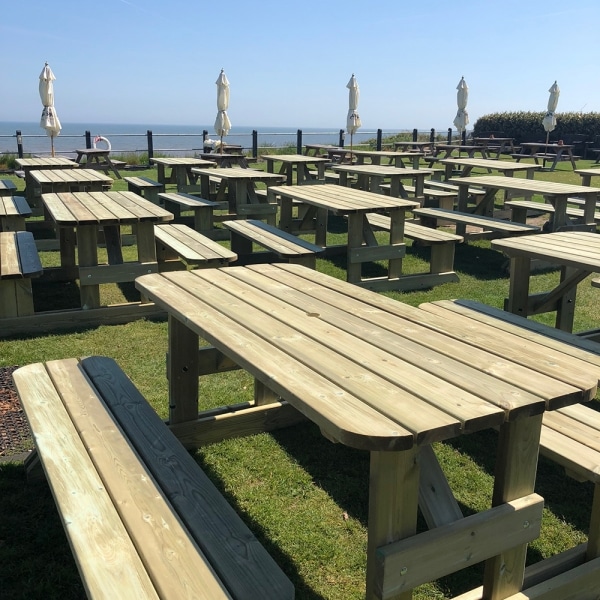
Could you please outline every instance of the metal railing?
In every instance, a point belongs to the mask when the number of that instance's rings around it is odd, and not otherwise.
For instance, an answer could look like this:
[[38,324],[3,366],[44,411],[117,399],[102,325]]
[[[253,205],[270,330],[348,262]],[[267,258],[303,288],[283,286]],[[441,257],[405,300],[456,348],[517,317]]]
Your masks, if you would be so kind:
[[[140,145],[122,142],[122,148],[117,147],[117,142],[111,150],[115,154],[147,154],[150,159],[156,154],[173,153],[204,152],[210,151],[210,147],[204,143],[210,139],[209,132],[205,129],[202,134],[172,133],[153,133],[151,129],[144,133],[116,133],[110,134],[111,139],[136,138],[140,140]],[[285,148],[295,145],[297,153],[302,153],[303,144],[311,137],[323,138],[329,136],[339,147],[344,147],[348,140],[348,134],[342,129],[329,132],[325,131],[305,131],[298,129],[295,133],[285,132],[280,133],[274,132],[262,133],[257,130],[243,133],[230,133],[225,142],[232,146],[232,140],[240,139],[249,143],[238,144],[242,151],[256,158],[260,151],[270,150],[274,148]],[[384,137],[403,135],[410,141],[428,140],[433,142],[443,140],[450,142],[455,139],[452,129],[437,133],[434,128],[424,131],[415,129],[389,132],[379,129],[372,131],[361,131],[354,134],[354,146],[374,145],[377,150],[382,150]],[[14,140],[14,151],[8,150],[0,151],[4,155],[16,154],[19,158],[49,151],[50,144],[47,151],[37,150],[43,145],[31,143],[28,148],[28,141],[49,139],[45,134],[23,134],[19,129],[13,134],[0,134],[0,140]],[[69,142],[74,143],[75,148],[93,148],[93,139],[89,130],[79,135],[67,134],[58,136],[54,140],[56,155],[75,154],[73,147],[69,148]],[[190,147],[159,147],[162,138],[188,138],[198,142]],[[280,136],[288,139],[287,143],[280,146],[264,142],[260,145],[261,137],[272,139]]]

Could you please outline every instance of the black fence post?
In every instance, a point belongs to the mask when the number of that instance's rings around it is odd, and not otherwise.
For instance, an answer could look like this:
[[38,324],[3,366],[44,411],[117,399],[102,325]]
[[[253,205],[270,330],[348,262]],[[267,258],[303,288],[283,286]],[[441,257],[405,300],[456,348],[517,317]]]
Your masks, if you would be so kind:
[[418,140],[418,132],[417,128],[414,128],[412,134],[412,141],[415,142]]
[[447,143],[450,144],[452,143],[452,129],[450,128],[448,128],[447,133]]
[[345,136],[345,132],[344,129],[340,129],[339,132],[339,147],[344,147]]
[[253,158],[257,158],[258,154],[258,132],[254,129],[252,132],[252,156]]
[[433,144],[435,141],[435,129],[433,128],[431,128],[430,133],[429,142]]
[[382,131],[381,129],[377,129],[376,145],[376,149],[377,151],[381,151],[382,147]]
[[91,135],[90,131],[86,130],[85,133],[85,140],[86,148],[92,148]]
[[19,158],[23,158],[23,148],[22,135],[21,130],[16,130],[17,151],[18,155]]
[[466,145],[466,129],[462,131],[461,138],[461,143],[464,145]]
[[302,145],[303,147],[302,138],[302,130],[298,129],[297,132],[297,140],[296,144],[297,154],[302,154]]
[[152,132],[151,130],[147,130],[147,142],[148,156],[148,160],[150,163],[150,159],[153,158],[154,154],[153,143],[153,137]]

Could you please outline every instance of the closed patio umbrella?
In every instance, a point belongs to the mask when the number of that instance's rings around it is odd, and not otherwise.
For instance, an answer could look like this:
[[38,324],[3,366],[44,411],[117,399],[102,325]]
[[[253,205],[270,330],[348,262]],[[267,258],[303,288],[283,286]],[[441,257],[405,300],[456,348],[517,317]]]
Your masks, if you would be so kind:
[[220,137],[220,152],[223,153],[223,137],[227,135],[231,128],[231,123],[226,112],[229,104],[229,97],[230,93],[228,80],[222,68],[220,74],[216,82],[217,88],[217,104],[218,112],[214,127],[216,132]]
[[347,117],[347,125],[346,127],[347,131],[350,135],[350,148],[352,153],[353,139],[353,135],[362,125],[360,117],[357,111],[359,99],[359,86],[353,73],[346,87],[349,89],[349,109]]
[[560,91],[556,80],[549,90],[548,90],[550,94],[547,107],[547,112],[542,121],[544,129],[547,133],[546,142],[547,146],[549,142],[549,133],[555,129],[557,123],[555,113],[557,107]]
[[62,127],[54,106],[54,100],[53,81],[56,79],[47,61],[39,77],[39,93],[44,108],[42,114],[40,122],[40,126],[46,130],[47,134],[51,139],[51,153],[53,157],[55,154],[53,141],[55,136],[59,135]]
[[462,135],[465,130],[469,122],[468,112],[466,110],[468,98],[468,87],[463,77],[462,76],[457,88],[457,102],[458,110],[453,122],[460,135],[461,143],[462,141]]

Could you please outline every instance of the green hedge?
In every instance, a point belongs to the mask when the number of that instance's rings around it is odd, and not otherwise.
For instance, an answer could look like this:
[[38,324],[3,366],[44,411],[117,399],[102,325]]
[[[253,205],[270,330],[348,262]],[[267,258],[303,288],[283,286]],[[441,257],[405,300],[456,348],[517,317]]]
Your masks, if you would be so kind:
[[[546,112],[505,112],[491,114],[480,117],[474,124],[473,133],[474,137],[485,135],[491,132],[502,132],[508,137],[514,138],[515,143],[530,141],[546,141],[546,132],[541,124]],[[577,113],[573,112],[563,113],[556,112],[557,126],[550,134],[550,140],[555,141],[562,139],[567,141],[574,136],[587,136],[585,140],[594,141],[595,136],[600,136],[600,113]]]

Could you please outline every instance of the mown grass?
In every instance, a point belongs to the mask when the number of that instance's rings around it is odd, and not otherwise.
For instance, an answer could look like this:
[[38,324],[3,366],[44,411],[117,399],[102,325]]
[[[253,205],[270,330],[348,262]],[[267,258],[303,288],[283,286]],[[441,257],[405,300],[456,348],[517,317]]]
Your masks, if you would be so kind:
[[[350,600],[364,597],[368,480],[368,453],[329,443],[311,423],[271,433],[221,442],[196,451],[197,460],[294,582],[299,600]],[[0,464],[0,596],[4,599],[31,598],[76,599],[86,597],[46,483],[26,483],[21,464]],[[162,418],[167,417],[167,382],[165,368],[167,329],[165,322],[138,321],[123,325],[107,326],[0,341],[0,366],[23,365],[37,361],[93,354],[111,355],[122,366]],[[591,485],[569,480],[557,466],[541,458],[536,491],[546,498],[542,536],[529,546],[528,560],[531,564],[585,540],[592,492]],[[455,266],[461,281],[407,293],[387,292],[388,296],[415,306],[426,301],[448,298],[471,298],[501,308],[509,286],[505,258],[484,240],[457,246]],[[493,480],[495,432],[486,431],[435,445],[435,450],[465,515],[489,508]],[[201,408],[252,399],[252,379],[238,370],[224,375],[213,375],[201,379]],[[481,564],[470,569],[419,588],[413,596],[419,600],[446,599],[480,584]],[[597,291],[585,280],[579,288],[574,330],[582,330],[597,326]],[[38,309],[64,301],[77,307],[78,287],[73,285],[35,286]],[[406,272],[426,271],[426,250],[409,246],[404,264]],[[578,183],[579,177],[563,162],[554,173],[537,173],[536,178]],[[317,260],[317,270],[345,279],[345,259]],[[558,271],[548,270],[532,277],[532,291],[543,291],[558,280]],[[102,296],[104,302],[119,302],[133,290],[108,285]],[[329,241],[344,241],[343,223],[333,221]],[[42,253],[45,266],[57,264],[57,252]],[[551,325],[554,317],[550,314],[535,318]],[[114,189],[126,189],[124,181],[115,181]],[[384,267],[376,264],[371,267],[373,273]],[[141,173],[156,178],[155,170]]]

